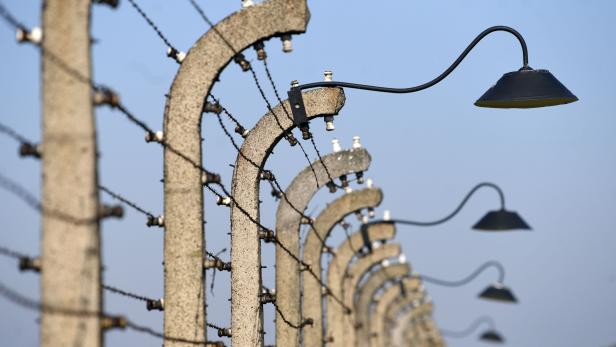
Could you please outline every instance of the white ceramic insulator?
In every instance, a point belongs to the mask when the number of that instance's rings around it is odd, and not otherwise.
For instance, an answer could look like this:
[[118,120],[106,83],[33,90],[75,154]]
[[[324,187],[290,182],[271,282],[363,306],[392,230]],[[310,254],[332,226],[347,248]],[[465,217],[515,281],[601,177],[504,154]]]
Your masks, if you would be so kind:
[[353,138],[353,142],[352,147],[353,149],[357,149],[362,147],[360,141],[360,137],[358,136],[354,136]]
[[364,215],[363,217],[362,215],[362,223],[367,224],[369,221],[369,217]]
[[326,121],[326,131],[331,131],[335,130],[335,126],[333,121]]
[[330,142],[332,142],[333,150],[334,153],[340,152],[342,149],[338,139],[334,139]]
[[398,258],[399,263],[403,264],[406,263],[407,260],[405,254],[400,254]]
[[177,60],[177,61],[181,63],[185,59],[186,55],[186,53],[181,51],[179,52],[178,52],[176,56]]
[[156,221],[159,226],[163,226],[164,224],[164,215],[161,215],[157,217]]
[[370,218],[374,218],[375,216],[375,211],[371,209],[369,210],[368,211],[368,217]]
[[162,308],[164,309],[164,298],[160,298],[159,301]]
[[27,36],[28,36],[29,41],[33,42],[38,44],[42,42],[43,33],[41,28],[39,27],[33,27]]
[[283,39],[282,42],[282,48],[283,52],[288,53],[293,51],[293,48],[291,39]]
[[381,247],[381,242],[377,241],[373,241],[372,243],[372,247],[373,249],[377,249]]
[[366,181],[366,187],[368,188],[372,188],[373,186],[373,180],[370,178],[369,177]]
[[254,5],[253,1],[251,0],[242,0],[242,8],[246,8]]
[[348,193],[352,193],[352,191],[353,191],[351,187],[348,186],[344,188],[345,193],[350,194]]
[[329,70],[325,70],[327,71],[324,71],[324,80],[325,82],[329,82],[333,81],[333,72]]
[[390,261],[387,259],[386,259],[382,261],[381,264],[384,267],[388,267],[390,265]]
[[385,210],[383,216],[383,220],[385,221],[389,221],[391,218],[391,214],[390,210]]

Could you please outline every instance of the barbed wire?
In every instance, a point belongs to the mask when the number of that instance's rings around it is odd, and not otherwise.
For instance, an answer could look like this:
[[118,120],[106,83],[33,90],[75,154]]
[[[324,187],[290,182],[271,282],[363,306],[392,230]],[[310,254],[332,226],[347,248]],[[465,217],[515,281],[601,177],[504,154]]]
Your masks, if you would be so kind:
[[170,42],[158,27],[140,7],[134,0],[128,0],[129,2],[132,6],[148,24],[156,33],[163,42],[172,50],[176,52],[178,52],[178,51]]
[[[15,131],[15,130],[4,124],[0,122],[0,133],[3,133],[12,138],[16,141],[21,144],[27,143],[31,143],[30,141],[20,134]],[[0,5],[0,10],[1,8],[1,3]]]
[[156,216],[150,212],[137,205],[137,204],[131,201],[119,194],[112,191],[108,188],[106,186],[100,185],[99,184],[99,189],[104,192],[111,196],[113,198],[129,206],[135,210],[147,216],[148,217],[154,218]]
[[274,300],[271,302],[275,308],[276,312],[280,315],[281,318],[285,323],[286,324],[292,328],[299,330],[308,325],[313,326],[314,322],[312,318],[307,318],[303,319],[301,323],[297,324],[295,324],[289,321],[282,312]]
[[113,293],[123,296],[131,298],[137,300],[146,302],[156,300],[141,295],[129,292],[109,285],[103,284],[102,287],[106,290]]

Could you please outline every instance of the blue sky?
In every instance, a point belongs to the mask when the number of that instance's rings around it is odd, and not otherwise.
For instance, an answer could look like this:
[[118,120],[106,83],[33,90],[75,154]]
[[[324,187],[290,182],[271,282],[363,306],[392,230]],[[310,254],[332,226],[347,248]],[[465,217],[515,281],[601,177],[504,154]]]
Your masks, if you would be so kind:
[[[581,101],[570,105],[535,110],[499,110],[474,108],[473,102],[504,73],[521,67],[521,50],[512,35],[496,33],[483,40],[452,75],[432,89],[410,95],[392,95],[346,90],[347,102],[336,122],[336,132],[326,133],[321,121],[312,126],[321,151],[329,154],[334,136],[347,148],[356,134],[374,158],[368,174],[386,194],[380,210],[390,209],[394,217],[431,221],[450,212],[471,187],[482,181],[496,182],[505,190],[508,208],[518,211],[534,229],[530,232],[489,234],[472,231],[471,226],[488,210],[499,207],[493,191],[480,191],[456,218],[446,224],[431,228],[398,227],[398,238],[414,270],[439,278],[460,279],[486,260],[500,260],[507,269],[505,281],[521,300],[517,306],[478,301],[475,295],[498,276],[490,269],[468,285],[457,289],[426,285],[435,303],[435,322],[444,329],[461,330],[480,315],[491,315],[510,346],[607,346],[616,341],[616,238],[614,216],[616,201],[616,121],[613,108],[616,51],[613,46],[615,2],[607,0],[581,1],[480,0],[355,2],[333,0],[308,2],[312,15],[307,34],[294,37],[294,53],[284,54],[277,38],[266,45],[274,78],[282,91],[292,79],[307,82],[321,80],[323,70],[333,70],[335,79],[391,86],[408,86],[422,83],[441,73],[479,32],[492,25],[511,25],[523,34],[529,46],[530,67],[550,69]],[[95,80],[117,89],[127,107],[156,130],[162,127],[164,97],[179,66],[165,56],[165,46],[125,0],[115,12],[103,6],[93,7],[92,34],[99,41],[92,48]],[[96,111],[101,182],[156,213],[162,212],[162,152],[158,146],[144,143],[142,132],[116,112],[101,108]],[[152,297],[163,296],[162,230],[146,228],[143,216],[128,210],[124,220],[103,222],[104,282]],[[12,29],[0,24],[2,120],[35,141],[40,138],[40,60],[36,49],[15,43]],[[186,51],[208,29],[187,1],[141,0],[140,4],[179,49]],[[0,190],[2,230],[0,244],[34,255],[39,253],[40,217],[20,200]],[[247,125],[252,125],[267,111],[249,75],[231,63],[213,89],[227,107]],[[37,315],[0,300],[0,334],[8,346],[37,346]],[[203,120],[204,166],[219,173],[228,184],[236,153],[212,116]],[[38,161],[17,158],[15,142],[0,136],[0,171],[38,194],[41,174]],[[214,197],[206,193],[207,245],[213,252],[229,246],[229,210],[215,205]],[[281,142],[267,164],[285,186],[307,164],[300,151]],[[162,329],[162,313],[146,311],[142,304],[106,293],[106,310],[121,313],[154,328]],[[209,316],[214,324],[229,326],[228,275],[217,273],[214,296],[208,293]],[[0,260],[1,281],[32,297],[38,297],[38,275],[19,273],[11,260]],[[40,24],[40,1],[2,1],[26,25]],[[159,341],[135,332],[113,331],[106,335],[109,346],[154,345]],[[240,1],[198,1],[216,22],[240,8]],[[269,189],[263,185],[262,221],[273,227],[276,204],[269,196]],[[273,288],[273,247],[264,244],[264,283]],[[321,191],[308,210],[317,213],[334,197]],[[273,342],[272,307],[266,307],[267,341]],[[478,346],[473,337],[447,340],[451,346]],[[266,77],[252,50],[246,52],[262,79]],[[341,231],[332,240],[341,241]]]

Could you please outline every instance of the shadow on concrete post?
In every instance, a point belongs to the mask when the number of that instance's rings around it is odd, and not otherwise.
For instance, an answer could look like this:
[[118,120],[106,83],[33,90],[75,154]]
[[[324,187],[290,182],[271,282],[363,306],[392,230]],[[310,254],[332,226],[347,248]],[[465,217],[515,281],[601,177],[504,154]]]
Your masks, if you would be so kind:
[[[302,260],[308,264],[317,275],[318,279],[306,275],[302,276],[303,289],[302,294],[302,317],[313,319],[313,326],[304,328],[304,346],[317,346],[323,343],[323,295],[321,285],[321,257],[324,251],[322,241],[326,243],[334,227],[346,216],[360,210],[378,206],[383,198],[382,190],[375,188],[367,188],[346,194],[333,201],[319,214],[314,223],[314,229],[307,234],[302,251],[303,255]],[[340,305],[336,301],[335,305]]]
[[[42,205],[44,211],[55,211],[54,215],[42,213],[41,267],[45,269],[41,274],[41,301],[47,305],[77,311],[102,312],[100,242],[98,212],[99,208],[96,134],[90,85],[75,80],[75,75],[67,72],[57,61],[70,62],[71,70],[88,80],[91,74],[90,43],[90,10],[91,4],[89,0],[48,0],[43,3],[42,16],[43,20],[42,91],[43,96],[42,143],[45,152],[42,158]],[[40,327],[40,345],[47,347],[72,346],[99,347],[103,342],[99,316],[61,315],[43,311]],[[59,214],[71,218],[59,218]],[[43,53],[53,54],[54,58]]]
[[[344,298],[343,284],[344,280],[344,276],[353,259],[361,255],[359,252],[364,245],[364,237],[359,230],[348,237],[335,251],[336,256],[331,261],[328,267],[327,282],[333,294],[340,298]],[[382,223],[368,224],[367,233],[367,241],[371,243],[377,241],[386,241],[395,238],[395,227],[393,223],[381,222]],[[327,297],[327,322],[341,322],[344,317],[344,311],[332,298]],[[326,340],[332,343],[336,343],[333,329],[333,325],[326,324]],[[338,337],[338,343],[341,343],[343,337]]]
[[[224,68],[235,56],[234,50],[239,52],[265,39],[286,34],[296,34],[305,32],[309,16],[306,0],[270,0],[241,10],[224,19],[206,33],[191,47],[181,65],[171,87],[165,108],[164,123],[164,140],[173,150],[166,148],[164,154],[165,268],[165,305],[164,334],[192,340],[207,340],[206,323],[203,260],[205,250],[202,172],[192,164],[202,165],[201,138],[201,120],[205,100],[218,76]],[[260,338],[253,335],[261,323],[253,322],[255,330],[238,317],[246,313],[236,305],[232,312],[232,332],[234,344],[238,346],[255,346],[261,344]],[[165,341],[166,346],[188,346],[188,344],[174,341]],[[240,285],[233,293],[243,292]],[[251,310],[255,307],[247,305],[245,310]],[[227,46],[223,37],[234,49]],[[176,151],[182,153],[186,158],[179,156]],[[255,315],[251,311],[250,320]]]
[[[231,274],[232,304],[232,341],[235,346],[255,346],[261,344],[261,321],[262,309],[260,300],[261,286],[261,248],[258,225],[252,222],[248,216],[239,209],[238,205],[254,219],[259,220],[259,208],[260,174],[271,151],[287,132],[295,127],[294,123],[284,115],[283,106],[282,103],[273,109],[275,114],[268,113],[260,119],[247,136],[241,148],[242,156],[238,154],[235,165],[232,186],[232,193],[236,203],[232,204],[231,221],[231,254],[232,270]],[[320,88],[302,94],[309,119],[337,114],[343,106],[345,99],[341,88]],[[290,109],[289,101],[284,101],[284,107]],[[292,272],[293,268],[289,268],[287,272]],[[260,166],[255,167],[250,161]],[[281,126],[277,124],[276,115]],[[296,262],[292,266],[299,266]]]
[[402,308],[400,304],[403,299],[418,300],[425,294],[420,289],[422,284],[420,279],[416,277],[412,278],[404,278],[401,282],[404,287],[404,293],[400,285],[394,285],[386,288],[371,309],[370,317],[371,341],[371,346],[388,346],[385,336],[387,334],[386,323],[388,313],[396,314],[396,308],[398,312]]
[[399,280],[410,275],[411,269],[408,263],[393,264],[395,265],[383,266],[369,274],[367,278],[357,290],[355,306],[354,307],[356,322],[356,328],[355,333],[356,341],[355,346],[369,347],[371,339],[370,335],[371,331],[370,327],[371,323],[370,318],[370,307],[375,301],[375,295],[380,288],[393,281]]

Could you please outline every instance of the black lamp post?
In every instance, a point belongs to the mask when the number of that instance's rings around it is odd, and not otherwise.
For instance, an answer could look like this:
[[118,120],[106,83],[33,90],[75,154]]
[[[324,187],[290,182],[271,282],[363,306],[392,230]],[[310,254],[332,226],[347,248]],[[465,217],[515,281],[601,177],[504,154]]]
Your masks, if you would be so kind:
[[517,299],[511,290],[511,289],[504,285],[505,270],[502,264],[496,261],[488,261],[480,266],[468,276],[460,280],[454,281],[440,279],[420,274],[416,274],[412,275],[426,282],[432,283],[443,286],[452,287],[458,287],[469,283],[485,270],[490,267],[495,267],[499,273],[499,277],[497,282],[486,287],[478,296],[480,299],[492,300],[505,303],[517,303]]
[[503,191],[494,183],[484,182],[477,185],[470,190],[458,206],[448,215],[440,219],[433,221],[417,221],[397,219],[373,221],[362,226],[362,232],[370,224],[384,222],[389,222],[399,224],[419,226],[433,226],[444,223],[448,221],[458,214],[473,194],[481,188],[486,187],[496,190],[499,195],[501,208],[497,210],[490,211],[473,226],[473,229],[484,231],[507,231],[519,229],[531,229],[529,225],[514,211],[505,210],[505,200]]
[[308,122],[301,91],[307,89],[318,87],[340,87],[390,93],[411,93],[420,91],[433,86],[448,76],[462,61],[468,54],[484,37],[493,32],[500,31],[509,32],[517,38],[521,46],[523,55],[523,65],[519,70],[505,74],[485,93],[475,102],[475,106],[497,108],[532,108],[565,104],[579,100],[547,70],[534,70],[528,64],[528,53],[525,41],[519,32],[507,26],[495,26],[485,30],[477,36],[453,63],[450,67],[433,80],[420,85],[406,88],[394,88],[335,81],[316,82],[300,85],[294,83],[288,94],[294,118],[295,124],[302,129],[308,129]]
[[467,337],[472,334],[478,329],[480,325],[484,323],[490,327],[487,330],[483,331],[479,337],[481,341],[493,343],[504,343],[505,341],[504,337],[496,330],[494,322],[491,317],[486,316],[482,316],[476,320],[466,329],[462,331],[453,331],[445,330],[441,329],[441,333],[445,336],[455,338],[463,338]]

